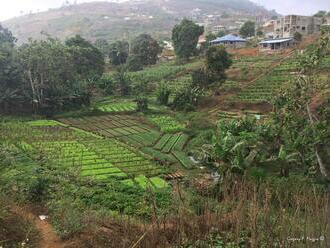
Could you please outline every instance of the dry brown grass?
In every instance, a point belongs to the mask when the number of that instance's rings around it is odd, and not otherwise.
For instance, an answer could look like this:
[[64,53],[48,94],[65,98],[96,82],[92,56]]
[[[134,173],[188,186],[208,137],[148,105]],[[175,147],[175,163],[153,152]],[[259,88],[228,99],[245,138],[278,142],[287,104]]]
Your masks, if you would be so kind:
[[[320,192],[310,185],[289,188],[284,184],[278,188],[267,184],[258,185],[254,183],[238,179],[231,179],[222,186],[221,192],[211,199],[203,198],[203,202],[199,202],[201,209],[199,214],[191,210],[191,201],[189,204],[189,195],[180,186],[176,186],[174,192],[174,204],[170,213],[162,217],[156,217],[149,223],[142,224],[132,220],[123,219],[103,218],[101,222],[96,220],[98,226],[83,234],[78,238],[75,247],[174,247],[192,245],[191,247],[200,247],[194,245],[197,240],[204,240],[211,234],[219,234],[225,242],[233,242],[239,245],[244,241],[244,247],[329,247],[330,226],[329,227],[330,213],[329,195],[325,192]],[[324,236],[326,240],[313,242],[307,238],[318,238]],[[296,238],[300,239],[305,236],[306,241],[291,239]]]

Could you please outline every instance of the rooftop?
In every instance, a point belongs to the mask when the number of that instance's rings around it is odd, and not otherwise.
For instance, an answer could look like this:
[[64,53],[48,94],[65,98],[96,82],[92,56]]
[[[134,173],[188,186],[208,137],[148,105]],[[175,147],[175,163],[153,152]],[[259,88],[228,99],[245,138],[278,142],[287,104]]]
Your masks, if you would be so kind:
[[240,36],[236,36],[231,34],[229,34],[222,37],[218,37],[217,39],[211,41],[210,43],[214,43],[229,42],[246,42],[246,39],[241,38]]
[[294,39],[292,38],[278,38],[280,39],[275,39],[265,40],[259,43],[260,44],[268,44],[281,43],[289,41],[291,41]]

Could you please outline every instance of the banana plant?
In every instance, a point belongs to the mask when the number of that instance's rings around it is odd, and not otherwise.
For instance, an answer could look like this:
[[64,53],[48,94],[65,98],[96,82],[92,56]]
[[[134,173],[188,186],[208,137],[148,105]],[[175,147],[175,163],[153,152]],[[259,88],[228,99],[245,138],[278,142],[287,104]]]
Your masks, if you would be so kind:
[[257,125],[256,120],[252,119],[243,119],[241,120],[235,120],[231,122],[220,122],[218,126],[218,134],[213,139],[213,144],[214,150],[213,155],[215,159],[222,162],[224,169],[236,173],[242,173],[250,166],[259,164],[261,161],[267,157],[267,146],[264,142],[264,134],[268,132],[264,125]]
[[290,152],[282,145],[280,148],[278,153],[277,156],[274,156],[269,159],[266,160],[266,162],[270,162],[272,164],[276,166],[277,164],[280,168],[280,172],[281,176],[285,176],[285,177],[289,176],[290,169],[292,168],[293,164],[297,164],[298,160],[299,160],[300,154],[297,152]]

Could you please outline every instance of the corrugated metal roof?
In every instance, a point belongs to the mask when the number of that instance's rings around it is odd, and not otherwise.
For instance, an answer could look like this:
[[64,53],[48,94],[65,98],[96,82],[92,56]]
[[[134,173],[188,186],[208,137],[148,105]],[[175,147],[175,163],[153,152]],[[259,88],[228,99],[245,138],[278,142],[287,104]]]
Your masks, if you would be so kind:
[[291,41],[294,39],[292,38],[283,38],[279,39],[265,40],[259,43],[260,44],[268,44],[281,43],[289,41]]
[[222,37],[218,37],[217,39],[211,41],[210,43],[214,43],[231,42],[246,42],[246,39],[241,38],[240,36],[236,36],[231,34],[229,34]]

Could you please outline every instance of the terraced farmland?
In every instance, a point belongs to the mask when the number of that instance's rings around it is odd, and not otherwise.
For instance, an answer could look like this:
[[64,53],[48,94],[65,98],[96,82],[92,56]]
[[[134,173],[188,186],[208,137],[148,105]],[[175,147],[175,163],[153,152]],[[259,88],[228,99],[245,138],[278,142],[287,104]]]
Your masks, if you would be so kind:
[[113,138],[117,137],[133,135],[137,134],[146,133],[150,130],[148,126],[144,124],[141,124],[139,119],[129,115],[105,115],[103,116],[88,117],[76,118],[72,118],[60,119],[61,122],[93,133],[109,138]]
[[83,178],[89,177],[99,181],[106,182],[114,179],[125,180],[130,180],[135,184],[140,184],[139,180],[135,180],[135,178],[145,177],[145,183],[151,186],[159,188],[166,187],[167,183],[158,176],[168,172],[168,169],[156,164],[153,160],[147,157],[141,153],[112,138],[104,138],[76,128],[72,128],[56,121],[37,121],[35,122],[28,122],[25,128],[25,136],[21,137],[20,148],[31,156],[43,157],[52,163],[56,164],[64,168],[77,170]]
[[270,73],[259,79],[251,85],[247,87],[242,89],[242,90],[238,95],[231,99],[231,101],[237,101],[253,103],[262,102],[270,102],[275,94],[287,83],[293,78],[294,72],[296,68],[296,64],[293,61],[289,60],[283,63],[282,63],[274,69]]
[[[168,116],[152,116],[151,119],[154,120],[154,124],[158,123],[159,129],[157,129],[149,125],[146,120],[130,115],[105,115],[105,116],[59,119],[63,123],[104,137],[118,140],[141,151],[162,164],[177,164],[189,169],[193,165],[186,166],[189,160],[184,151],[184,147],[190,137],[178,131],[185,129],[185,125],[178,122],[172,117]],[[185,156],[187,160],[184,165],[179,158],[174,156],[173,151],[182,152],[181,157]]]
[[96,105],[96,109],[106,113],[115,113],[128,112],[132,112],[136,111],[137,107],[137,106],[136,102],[130,101],[122,101],[118,102],[108,101],[103,101],[105,102],[101,102]]
[[182,131],[186,128],[185,124],[180,123],[173,118],[173,117],[166,115],[154,115],[149,117],[149,120],[159,127],[160,128],[162,132],[169,133],[177,132]]

